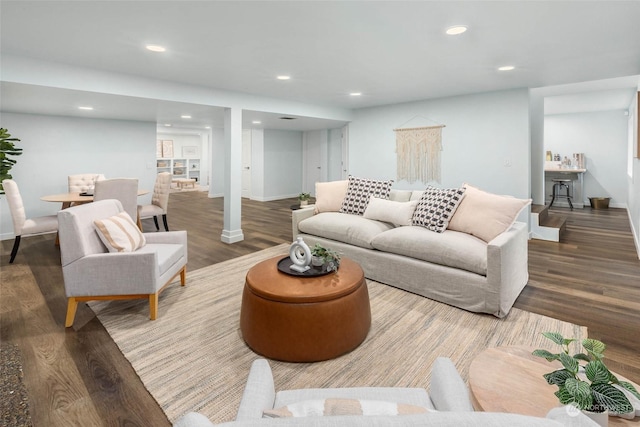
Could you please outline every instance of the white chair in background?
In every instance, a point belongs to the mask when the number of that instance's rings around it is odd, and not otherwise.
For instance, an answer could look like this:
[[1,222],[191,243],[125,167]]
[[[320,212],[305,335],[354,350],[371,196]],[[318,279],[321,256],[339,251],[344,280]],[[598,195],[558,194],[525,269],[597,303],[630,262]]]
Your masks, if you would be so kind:
[[[138,217],[139,221],[146,218],[150,218],[153,217],[157,232],[159,229],[158,216],[162,215],[165,231],[169,231],[167,220],[167,211],[171,184],[172,174],[168,172],[162,172],[157,175],[154,187],[151,205],[138,205]],[[142,224],[139,222],[138,225],[142,230]]]
[[30,218],[27,218],[22,198],[17,183],[12,180],[3,180],[2,183],[12,218],[15,237],[14,244],[11,252],[10,263],[14,262],[20,243],[22,237],[55,232],[58,230],[58,223],[57,216],[53,215]]
[[138,185],[138,179],[132,178],[116,178],[96,181],[94,191],[94,202],[109,199],[115,199],[120,201],[124,209],[130,216],[134,222],[137,222],[138,208],[137,209]]
[[85,192],[93,189],[96,181],[104,180],[105,176],[102,174],[77,174],[73,175],[68,175],[68,192]]

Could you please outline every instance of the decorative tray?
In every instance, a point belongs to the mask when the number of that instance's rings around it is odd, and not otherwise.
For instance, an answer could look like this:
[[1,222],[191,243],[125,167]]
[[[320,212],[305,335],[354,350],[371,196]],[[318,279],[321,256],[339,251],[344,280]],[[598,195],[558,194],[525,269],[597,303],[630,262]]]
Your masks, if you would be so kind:
[[326,275],[331,273],[335,271],[327,271],[324,266],[320,267],[310,266],[310,269],[304,272],[298,272],[290,268],[293,264],[293,263],[288,255],[277,262],[277,267],[280,272],[293,276],[304,277],[317,277]]

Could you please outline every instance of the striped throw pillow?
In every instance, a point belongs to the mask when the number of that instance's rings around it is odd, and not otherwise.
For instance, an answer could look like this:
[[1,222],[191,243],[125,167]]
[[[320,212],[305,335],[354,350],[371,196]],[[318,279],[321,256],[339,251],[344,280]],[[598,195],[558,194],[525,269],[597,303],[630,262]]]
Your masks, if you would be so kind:
[[127,212],[122,212],[114,216],[104,219],[94,221],[95,228],[101,240],[110,252],[132,252],[144,246],[146,241],[141,231],[130,217]]

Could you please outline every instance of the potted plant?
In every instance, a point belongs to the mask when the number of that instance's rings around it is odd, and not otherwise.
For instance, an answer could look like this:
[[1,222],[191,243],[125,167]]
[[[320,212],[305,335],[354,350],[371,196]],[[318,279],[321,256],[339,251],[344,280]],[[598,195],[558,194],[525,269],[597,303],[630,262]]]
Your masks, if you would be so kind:
[[4,190],[2,187],[2,181],[6,179],[11,179],[12,177],[10,173],[11,168],[16,164],[16,160],[9,157],[12,156],[17,156],[22,154],[22,149],[15,147],[14,142],[19,142],[20,139],[11,137],[6,128],[0,128],[0,194],[4,194]]
[[326,248],[321,245],[316,243],[311,250],[312,260],[312,265],[317,266],[326,266],[326,271],[332,271],[337,270],[340,264],[341,255],[337,252],[331,249]]
[[576,339],[567,339],[557,332],[544,332],[544,336],[563,348],[561,353],[552,353],[543,349],[538,349],[533,352],[534,356],[542,357],[550,361],[559,361],[563,367],[543,376],[550,385],[555,385],[559,388],[555,393],[562,405],[572,404],[586,413],[604,413],[606,423],[606,411],[612,414],[627,414],[636,410],[622,390],[623,389],[640,399],[640,395],[633,385],[628,382],[618,380],[603,363],[605,344],[595,339],[583,339],[581,345],[587,352],[570,355],[569,346]]
[[311,198],[311,197],[310,193],[303,192],[298,195],[298,199],[300,204],[300,206],[307,206],[309,201]]

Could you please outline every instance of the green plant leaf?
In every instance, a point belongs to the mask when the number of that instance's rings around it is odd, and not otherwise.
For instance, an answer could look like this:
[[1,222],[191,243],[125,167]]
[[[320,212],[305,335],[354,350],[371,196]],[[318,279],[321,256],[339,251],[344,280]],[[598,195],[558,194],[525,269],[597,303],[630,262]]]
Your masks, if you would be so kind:
[[611,412],[623,414],[628,413],[634,410],[630,402],[622,392],[610,384],[599,383],[597,384],[592,384],[591,387],[594,403],[602,406]]
[[563,387],[567,379],[574,378],[573,374],[565,369],[557,370],[553,372],[542,375],[550,385],[556,385],[560,387]]
[[559,390],[554,393],[559,400],[562,405],[566,405],[572,403],[573,403],[573,398],[571,394],[567,391],[565,387],[561,387]]
[[636,398],[640,399],[640,394],[631,383],[624,381],[618,381],[617,384],[633,394]]
[[532,352],[532,355],[539,357],[545,358],[549,362],[560,359],[558,354],[554,354],[546,350],[542,349],[537,349]]
[[594,400],[591,391],[591,389],[588,383],[574,378],[568,378],[565,383],[565,388],[568,393],[572,396],[573,400],[578,406],[581,410],[589,407],[593,405]]
[[596,360],[594,361],[590,361],[585,367],[585,374],[588,379],[594,384],[601,383],[609,383],[611,375],[608,369],[601,360]]
[[577,360],[565,353],[560,353],[559,358],[559,359],[562,364],[564,368],[573,374],[577,373],[579,368],[579,364]]
[[562,346],[564,343],[564,338],[560,333],[556,332],[544,332],[541,334],[555,343]]
[[604,358],[604,352],[606,348],[606,345],[600,341],[593,339],[585,339],[581,342],[583,346],[591,356],[597,359],[601,359]]
[[573,356],[574,359],[579,360],[585,361],[588,362],[592,360],[585,354],[583,353],[578,353]]

